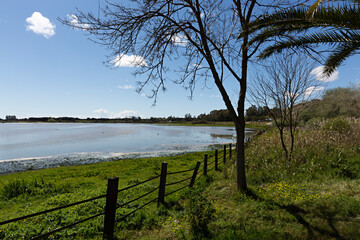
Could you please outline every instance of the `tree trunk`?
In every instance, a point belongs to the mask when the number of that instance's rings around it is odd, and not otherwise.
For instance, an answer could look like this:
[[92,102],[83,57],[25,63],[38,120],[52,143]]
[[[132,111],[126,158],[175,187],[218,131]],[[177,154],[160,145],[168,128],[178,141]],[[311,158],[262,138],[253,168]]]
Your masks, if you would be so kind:
[[293,111],[294,107],[292,103],[290,106],[289,114],[290,114],[289,118],[290,136],[290,149],[288,157],[288,163],[289,165],[292,158],[292,156],[294,145],[294,131],[293,131],[295,127],[296,122],[293,121]]
[[286,160],[288,160],[288,151],[285,143],[283,129],[279,129],[281,142],[283,150],[284,150]]
[[235,124],[236,132],[236,137],[237,141],[236,148],[237,155],[236,156],[236,161],[237,181],[237,186],[239,190],[243,191],[247,191],[247,187],[245,169],[245,147],[244,149],[245,143],[244,145],[245,137],[245,124]]
[[289,157],[288,161],[291,161],[292,159],[293,151],[294,147],[295,135],[294,137],[295,131],[295,126],[293,125],[291,125],[290,128],[291,141],[290,145],[291,143],[290,148]]

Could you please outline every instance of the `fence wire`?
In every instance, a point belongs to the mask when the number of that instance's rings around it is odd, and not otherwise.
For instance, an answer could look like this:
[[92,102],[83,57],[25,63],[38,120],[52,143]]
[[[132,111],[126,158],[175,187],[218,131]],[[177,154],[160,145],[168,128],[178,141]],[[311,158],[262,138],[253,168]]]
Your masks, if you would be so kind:
[[191,175],[190,177],[180,180],[176,182],[170,183],[165,184],[165,186],[169,186],[184,182],[185,181],[189,180],[193,177]]
[[84,203],[102,198],[106,197],[106,194],[103,195],[85,200],[62,206],[39,212],[31,214],[16,218],[0,222],[0,225],[4,225],[5,224],[14,222],[26,219],[32,217],[33,217],[51,212],[58,210],[60,210],[66,208]]
[[124,207],[129,204],[142,198],[146,196],[159,189],[159,187],[156,188],[138,197],[123,204],[117,207],[116,208],[116,209]]
[[184,170],[175,172],[171,172],[167,173],[167,175],[171,175],[183,173],[189,172],[194,170],[195,169],[190,169],[188,170]]
[[208,166],[213,164],[214,162],[215,164],[215,160],[213,161],[209,163],[208,162]]
[[127,214],[116,220],[114,221],[117,222],[121,221],[125,219],[132,214],[146,206],[158,199],[157,197],[153,199],[139,207],[131,212]]
[[213,167],[206,172],[209,172],[215,169],[215,166]]
[[29,240],[35,240],[40,239],[47,236],[52,234],[63,230],[74,226],[76,225],[92,219],[100,216],[106,214],[104,213],[100,213],[82,220],[76,222],[63,227],[57,229],[44,234],[42,234],[38,236],[34,237],[36,238],[32,238]]
[[165,196],[167,196],[179,191],[187,187],[188,187],[190,186],[186,185],[182,187],[169,193],[165,194]]
[[121,192],[132,188],[140,185],[150,181],[156,179],[160,177],[160,175],[158,175],[143,181],[129,186],[118,190],[118,192]]

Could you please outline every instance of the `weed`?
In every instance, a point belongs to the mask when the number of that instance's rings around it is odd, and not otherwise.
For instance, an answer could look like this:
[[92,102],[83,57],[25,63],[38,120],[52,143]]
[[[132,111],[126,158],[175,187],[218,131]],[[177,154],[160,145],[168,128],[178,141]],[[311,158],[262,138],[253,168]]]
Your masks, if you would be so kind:
[[200,239],[208,237],[211,235],[209,228],[209,224],[215,219],[215,210],[212,205],[211,201],[210,201],[198,191],[195,190],[190,194],[186,209],[188,216],[188,220],[190,224],[190,231],[194,239]]

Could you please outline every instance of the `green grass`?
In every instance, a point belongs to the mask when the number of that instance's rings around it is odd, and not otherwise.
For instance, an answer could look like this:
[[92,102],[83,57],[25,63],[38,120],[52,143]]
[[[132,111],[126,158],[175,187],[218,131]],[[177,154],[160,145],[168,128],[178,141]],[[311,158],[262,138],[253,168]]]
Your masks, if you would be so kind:
[[[88,165],[61,167],[23,172],[0,176],[0,221],[9,219],[44,210],[101,195],[106,193],[107,178],[115,176],[119,177],[119,184],[120,188],[139,182],[160,174],[161,162],[168,161],[168,172],[183,170],[194,168],[196,161],[203,159],[204,153],[192,153],[184,155],[158,158],[128,160],[121,160]],[[38,234],[82,219],[103,211],[104,199],[95,201],[19,222],[19,223],[0,226],[0,239],[20,239],[25,236],[34,236]],[[101,234],[103,222],[103,216],[55,235],[52,238],[77,239],[80,235],[84,239],[93,239],[101,238]],[[123,203],[153,189],[160,184],[157,179],[133,189],[119,194],[119,204]],[[130,229],[138,229],[148,225],[155,226],[155,216],[152,217],[143,210],[144,219],[136,215],[133,219],[118,225]],[[173,182],[191,176],[191,172],[168,176],[168,182]],[[181,196],[181,192],[167,198],[168,203],[175,206]],[[126,213],[139,206],[140,202],[118,212],[118,218],[122,214]],[[147,211],[158,211],[155,203],[150,206]],[[158,196],[156,191],[142,202]],[[168,192],[179,187],[179,185],[167,187]]]
[[[327,131],[327,127],[317,129],[301,128],[297,134],[297,145],[293,160],[290,164],[284,158],[276,129],[272,129],[254,139],[248,146],[246,150],[247,160],[247,175],[250,192],[246,194],[240,193],[236,188],[235,165],[230,163],[220,172],[214,175],[212,181],[202,189],[201,195],[206,197],[208,202],[198,206],[193,217],[198,216],[197,222],[208,216],[207,227],[205,227],[206,239],[360,239],[360,173],[360,128],[359,121],[353,121],[348,132]],[[180,201],[180,205],[184,206],[185,212],[171,210],[169,218],[159,227],[137,231],[124,230],[118,236],[122,239],[202,239],[192,232],[194,221],[189,218],[190,210],[185,208],[190,201],[185,199]],[[209,217],[205,209],[215,209],[214,218]]]
[[[118,239],[360,239],[360,151],[360,120],[348,120],[349,127],[343,128],[329,128],[329,123],[322,123],[316,128],[301,127],[296,136],[296,146],[293,159],[290,163],[284,158],[276,129],[271,129],[253,139],[246,147],[247,166],[248,194],[241,193],[236,189],[235,158],[227,162],[218,173],[212,172],[210,176],[199,181],[194,190],[185,190],[166,197],[166,205],[159,208],[154,204],[145,208],[127,220],[116,225]],[[0,176],[1,199],[0,204],[0,221],[3,220],[81,200],[105,193],[107,177],[120,176],[120,186],[127,186],[160,173],[161,162],[168,161],[168,172],[192,168],[198,160],[203,160],[203,153],[193,153],[173,157],[115,161],[89,165],[64,167],[39,170]],[[21,239],[65,225],[103,211],[104,200],[96,201],[25,221],[17,225],[0,226],[0,239]],[[49,239],[102,239],[103,217],[96,219],[54,235]],[[157,181],[145,184],[142,188],[119,194],[119,204],[159,185]],[[140,205],[134,204],[130,208],[120,209],[117,218]],[[168,183],[189,175],[183,174],[176,179],[169,176]]]

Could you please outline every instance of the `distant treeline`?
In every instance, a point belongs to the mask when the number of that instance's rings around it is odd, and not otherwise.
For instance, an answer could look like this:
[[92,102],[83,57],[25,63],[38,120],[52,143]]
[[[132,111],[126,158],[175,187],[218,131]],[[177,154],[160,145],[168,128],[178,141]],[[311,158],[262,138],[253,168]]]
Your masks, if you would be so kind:
[[73,117],[34,117],[19,119],[5,120],[1,120],[4,122],[50,122],[71,123],[125,123],[146,122],[156,122],[153,118],[149,119],[142,119],[138,117],[133,116],[135,117],[122,118],[118,118],[114,119],[110,118],[88,118],[84,119]]
[[345,117],[351,117],[360,118],[360,87],[355,87],[341,88],[336,88],[327,90],[324,94],[320,100],[316,99],[305,103],[306,107],[304,111],[300,114],[300,119],[306,122],[314,118],[318,118],[325,119],[332,118],[340,116]]
[[[351,87],[343,88],[342,87],[326,90],[320,99],[314,99],[301,103],[294,107],[294,110],[299,112],[298,121],[306,122],[312,119],[328,119],[338,117],[351,117],[360,118],[360,88],[356,86]],[[252,106],[246,110],[246,121],[254,121],[265,120],[269,118],[268,111],[269,109],[266,107],[262,107]],[[277,116],[280,109],[274,108],[273,107],[272,111]]]
[[[295,110],[299,110],[298,121],[306,122],[312,119],[327,119],[337,117],[351,117],[360,118],[360,86],[351,86],[353,87],[341,88],[342,87],[326,90],[320,99],[315,99],[307,101],[295,106]],[[269,108],[265,106],[256,106],[254,105],[246,109],[245,121],[270,121]],[[197,118],[192,121],[196,122],[226,121],[232,121],[231,117],[227,110],[215,110],[207,114],[200,114]],[[270,110],[276,115],[274,116],[279,116],[280,109],[275,107]]]
[[[328,90],[325,92],[321,99],[316,99],[299,104],[297,107],[302,109],[298,119],[301,121],[306,122],[314,118],[319,118],[323,119],[341,116],[348,117],[360,117],[360,89],[357,87],[350,87],[346,88],[336,88]],[[0,122],[48,122],[81,123],[156,123],[189,122],[194,124],[198,124],[216,122],[223,122],[232,121],[231,117],[228,110],[223,109],[219,110],[214,110],[207,114],[204,113],[197,116],[193,116],[189,113],[182,117],[168,116],[170,117],[157,117],[143,118],[136,116],[112,119],[108,118],[89,118],[83,119],[72,117],[33,117],[21,119],[18,119],[14,116],[7,116],[10,118],[4,120],[0,118]],[[269,108],[265,107],[251,106],[246,111],[245,121],[267,121],[271,120],[268,113]],[[278,109],[273,107],[272,112],[281,111]]]
[[73,117],[33,117],[20,119],[14,118],[16,119],[0,119],[1,122],[38,122],[50,122],[71,123],[159,123],[172,122],[187,121],[191,121],[195,118],[192,117],[184,118],[170,116],[166,118],[160,117],[143,118],[136,116],[120,118],[87,118],[85,119]]

